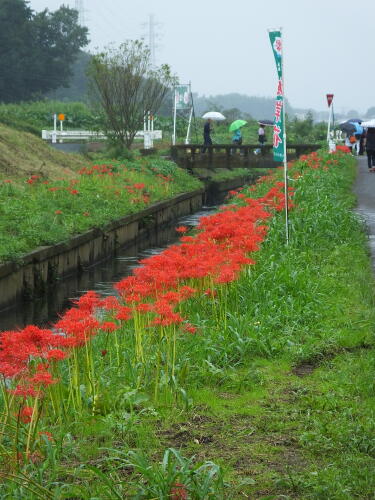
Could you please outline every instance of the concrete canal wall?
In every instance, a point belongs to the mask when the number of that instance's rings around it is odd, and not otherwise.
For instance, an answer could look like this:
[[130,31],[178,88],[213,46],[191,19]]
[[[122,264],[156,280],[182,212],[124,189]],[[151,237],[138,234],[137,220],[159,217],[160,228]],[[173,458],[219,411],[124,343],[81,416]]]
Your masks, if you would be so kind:
[[0,265],[0,311],[26,300],[32,300],[47,293],[52,293],[59,281],[79,273],[104,260],[114,257],[120,248],[125,248],[138,242],[151,240],[161,231],[180,217],[191,214],[199,210],[204,203],[216,203],[222,201],[228,190],[235,189],[251,181],[255,178],[251,175],[218,182],[208,182],[204,188],[192,192],[181,194],[171,199],[159,202],[137,213],[129,215],[112,222],[102,229],[94,228],[82,234],[73,237],[68,241],[49,246],[40,247],[25,255],[21,262],[8,262]]

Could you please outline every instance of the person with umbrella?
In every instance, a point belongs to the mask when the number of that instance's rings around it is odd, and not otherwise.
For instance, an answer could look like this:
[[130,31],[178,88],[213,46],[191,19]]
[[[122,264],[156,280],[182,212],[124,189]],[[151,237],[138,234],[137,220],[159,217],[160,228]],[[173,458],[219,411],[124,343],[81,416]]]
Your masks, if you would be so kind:
[[349,148],[352,153],[358,155],[359,151],[360,144],[359,142],[360,138],[363,133],[363,127],[356,121],[350,122],[352,121],[347,121],[340,124],[340,129],[346,133],[345,145]]
[[226,119],[224,115],[222,113],[215,111],[208,111],[201,117],[206,120],[205,124],[204,125],[203,134],[204,142],[203,147],[201,151],[201,153],[205,153],[206,150],[208,146],[212,146],[212,143],[211,134],[213,130],[211,125],[212,121],[222,121]]
[[273,122],[270,120],[263,120],[258,122],[259,126],[258,131],[258,137],[259,147],[255,152],[256,154],[260,154],[264,145],[266,141],[265,128],[267,126],[273,126]]
[[207,118],[207,119],[204,125],[203,132],[204,143],[203,146],[202,153],[205,153],[208,146],[212,146],[212,142],[211,135],[212,129],[211,125],[212,121],[211,118]]
[[[229,131],[233,132],[232,141],[233,144],[238,145],[242,145],[243,138],[242,137],[241,128],[248,123],[246,122],[248,121],[238,119],[238,120],[233,121],[229,128]],[[233,150],[231,150],[231,153],[233,153]]]
[[367,129],[367,132],[365,140],[365,144],[368,162],[368,168],[369,172],[374,172],[375,170],[375,128],[371,127]]

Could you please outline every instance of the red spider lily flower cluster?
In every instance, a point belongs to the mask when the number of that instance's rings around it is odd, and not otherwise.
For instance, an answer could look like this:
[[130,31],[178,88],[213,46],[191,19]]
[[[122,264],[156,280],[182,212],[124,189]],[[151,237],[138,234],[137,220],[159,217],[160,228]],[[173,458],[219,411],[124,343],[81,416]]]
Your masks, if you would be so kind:
[[94,175],[98,175],[102,174],[113,175],[113,165],[107,164],[103,164],[105,165],[95,165],[90,168],[86,167],[85,167],[78,171],[80,175],[88,175],[86,176]]
[[[134,271],[134,275],[127,277],[115,285],[122,298],[130,306],[127,310],[120,306],[115,319],[130,319],[132,307],[139,312],[154,313],[150,326],[159,325],[163,327],[183,323],[184,319],[175,309],[176,305],[193,295],[204,292],[204,283],[207,278],[218,285],[231,282],[237,279],[244,266],[254,264],[254,260],[249,257],[250,253],[258,250],[267,233],[267,227],[263,222],[269,218],[274,210],[281,211],[284,207],[283,183],[278,183],[259,199],[248,198],[245,194],[234,192],[235,196],[243,202],[244,206],[234,205],[224,206],[217,214],[201,218],[197,236],[183,236],[178,245],[173,245],[160,254],[141,261],[142,266]],[[191,333],[196,333],[193,325],[182,329]],[[188,229],[182,226],[175,230],[183,234]],[[199,284],[196,288],[188,287],[190,281]],[[208,294],[213,296],[216,291],[212,290]],[[292,195],[293,188],[289,188]]]
[[348,153],[352,153],[351,152],[349,148],[349,147],[342,145],[336,145],[336,151],[333,151],[332,154],[334,154],[338,152]]
[[[44,397],[48,387],[59,381],[54,370],[56,364],[71,356],[75,349],[80,349],[89,343],[93,337],[101,332],[110,336],[120,328],[123,322],[128,321],[140,314],[145,314],[145,327],[166,328],[179,325],[182,333],[194,335],[198,330],[184,318],[177,309],[180,303],[198,294],[215,298],[219,286],[236,280],[244,267],[255,263],[248,255],[258,250],[267,233],[266,222],[274,212],[284,209],[283,183],[277,183],[263,196],[256,199],[236,191],[237,204],[226,205],[216,214],[202,218],[195,236],[181,236],[179,244],[172,245],[162,253],[141,261],[142,267],[137,268],[132,276],[126,277],[115,286],[122,300],[113,297],[101,298],[94,292],[88,292],[75,302],[75,306],[68,310],[54,326],[53,330],[29,326],[19,331],[8,331],[0,334],[0,374],[4,380],[13,380],[12,384],[6,384],[7,392],[13,397],[22,398],[23,403],[19,417],[25,423],[33,419],[32,407],[29,403],[30,399]],[[98,319],[97,310],[107,311],[112,320],[103,322]],[[183,226],[177,229],[183,234],[187,228]],[[101,356],[106,356],[108,350],[102,349]],[[290,188],[290,198],[294,191]]]
[[170,491],[169,498],[172,500],[186,500],[189,498],[188,491],[185,485],[181,483],[174,483]]

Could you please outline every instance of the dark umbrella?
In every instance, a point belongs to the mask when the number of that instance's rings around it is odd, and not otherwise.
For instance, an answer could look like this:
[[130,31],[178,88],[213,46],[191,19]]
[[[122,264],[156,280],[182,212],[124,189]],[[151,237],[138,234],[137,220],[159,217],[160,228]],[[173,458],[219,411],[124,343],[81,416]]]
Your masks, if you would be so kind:
[[272,126],[274,125],[274,122],[272,120],[268,120],[266,119],[264,120],[259,120],[258,123],[259,125]]
[[348,134],[354,134],[357,129],[357,128],[354,123],[348,122],[344,122],[339,125],[340,130]]
[[357,123],[361,124],[362,122],[362,120],[357,118],[354,118],[346,120],[348,122]]

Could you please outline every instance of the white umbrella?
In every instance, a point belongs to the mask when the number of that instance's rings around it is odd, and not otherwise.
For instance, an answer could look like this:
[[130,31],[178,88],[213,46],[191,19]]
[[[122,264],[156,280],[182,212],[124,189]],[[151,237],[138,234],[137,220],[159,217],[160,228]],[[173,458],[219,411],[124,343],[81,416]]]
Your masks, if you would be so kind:
[[210,119],[216,121],[222,121],[226,119],[226,118],[222,113],[214,111],[209,111],[211,112],[207,112],[201,117],[205,119]]
[[361,125],[362,127],[369,128],[375,128],[375,118],[374,118],[372,119],[371,119],[367,121],[362,122]]

